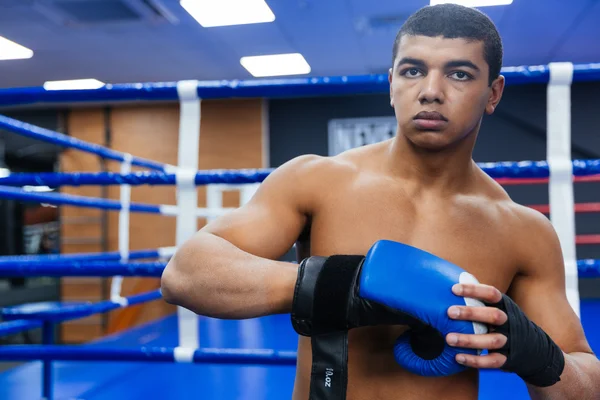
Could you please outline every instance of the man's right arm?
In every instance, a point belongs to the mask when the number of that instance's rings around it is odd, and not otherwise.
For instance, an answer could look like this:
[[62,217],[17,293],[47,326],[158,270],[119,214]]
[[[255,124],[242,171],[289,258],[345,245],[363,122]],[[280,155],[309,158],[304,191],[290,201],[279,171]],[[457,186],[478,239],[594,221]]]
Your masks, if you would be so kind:
[[244,319],[290,311],[298,269],[297,264],[278,261],[292,246],[304,228],[315,198],[311,193],[315,182],[314,174],[326,160],[315,156],[301,156],[287,163],[276,170],[263,182],[254,196],[247,204],[208,224],[180,247],[168,264],[162,276],[161,285],[163,296],[167,302],[185,307],[198,314],[225,319]]

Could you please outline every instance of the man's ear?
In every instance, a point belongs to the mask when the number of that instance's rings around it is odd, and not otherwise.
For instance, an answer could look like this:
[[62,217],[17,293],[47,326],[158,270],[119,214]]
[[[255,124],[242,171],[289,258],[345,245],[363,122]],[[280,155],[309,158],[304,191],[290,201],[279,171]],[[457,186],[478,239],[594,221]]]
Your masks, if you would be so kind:
[[499,103],[502,97],[505,84],[505,77],[501,75],[497,79],[492,82],[490,95],[488,99],[488,102],[485,109],[487,114],[489,115],[493,114]]
[[390,88],[389,90],[390,94],[390,104],[393,108],[394,104],[394,101],[392,88],[393,70],[391,67],[388,72],[388,80]]

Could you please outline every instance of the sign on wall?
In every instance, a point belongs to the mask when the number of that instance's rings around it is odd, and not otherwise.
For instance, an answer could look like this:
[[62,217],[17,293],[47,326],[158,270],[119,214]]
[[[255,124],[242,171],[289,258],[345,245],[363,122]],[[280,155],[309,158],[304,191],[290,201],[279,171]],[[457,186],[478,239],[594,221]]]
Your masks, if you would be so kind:
[[397,123],[395,117],[372,117],[369,118],[335,119],[330,121],[328,127],[328,135],[329,155],[333,156],[354,148],[383,141],[394,137],[396,133]]

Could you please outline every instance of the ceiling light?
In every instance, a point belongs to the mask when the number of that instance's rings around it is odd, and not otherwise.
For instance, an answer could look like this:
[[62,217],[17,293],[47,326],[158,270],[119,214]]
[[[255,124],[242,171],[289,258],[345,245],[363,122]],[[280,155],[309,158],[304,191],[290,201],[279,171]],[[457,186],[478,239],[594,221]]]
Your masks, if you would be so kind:
[[274,22],[275,16],[264,0],[181,0],[180,4],[202,27],[211,27],[235,25]]
[[448,3],[460,5],[468,7],[479,7],[492,6],[507,5],[512,4],[513,0],[430,0],[430,5],[446,4]]
[[0,60],[5,60],[28,59],[34,56],[32,50],[0,36]]
[[43,87],[47,90],[71,90],[92,89],[96,89],[104,86],[104,83],[95,79],[78,79],[76,80],[48,81],[44,83]]
[[297,53],[290,54],[284,54],[246,57],[242,57],[240,61],[243,67],[247,69],[254,77],[264,77],[290,75],[296,75],[307,74],[311,72],[311,68],[302,55]]

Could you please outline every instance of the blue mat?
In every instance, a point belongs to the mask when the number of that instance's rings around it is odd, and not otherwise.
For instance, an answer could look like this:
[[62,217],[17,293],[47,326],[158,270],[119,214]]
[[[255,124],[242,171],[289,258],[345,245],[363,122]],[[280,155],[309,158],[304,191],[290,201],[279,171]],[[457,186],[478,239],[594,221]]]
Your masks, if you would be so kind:
[[[57,400],[75,399],[98,400],[186,399],[251,400],[278,400],[291,398],[296,368],[287,366],[246,366],[183,364],[103,362],[54,362],[54,393]],[[297,336],[291,327],[288,314],[242,321],[231,321],[202,318],[200,324],[201,347],[238,348],[271,348],[281,350],[295,350],[297,346]],[[175,316],[171,316],[121,334],[111,336],[88,346],[107,345],[118,347],[160,346],[177,346],[177,320]],[[0,400],[31,400],[41,398],[41,362],[31,362],[0,374]],[[525,386],[521,380],[513,375],[495,371],[481,371],[480,400],[524,400],[529,399]],[[582,302],[582,320],[589,340],[594,350],[600,351],[600,300]]]

